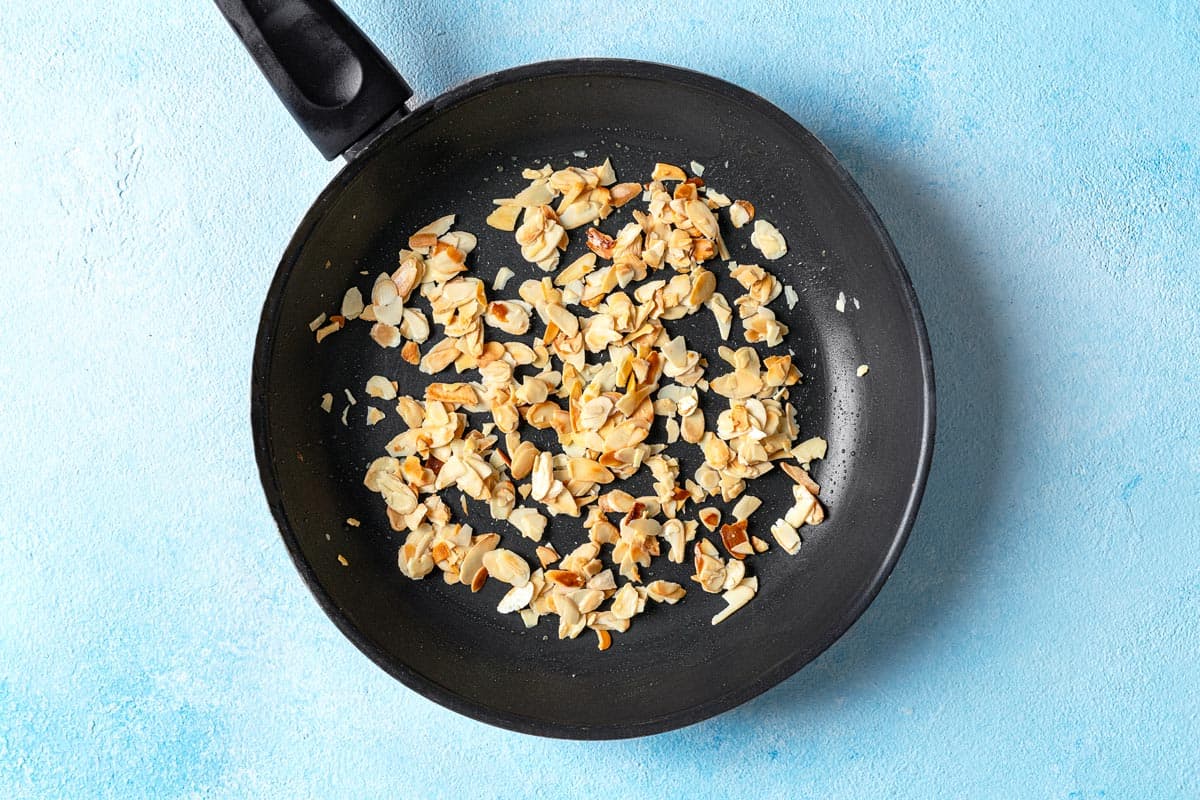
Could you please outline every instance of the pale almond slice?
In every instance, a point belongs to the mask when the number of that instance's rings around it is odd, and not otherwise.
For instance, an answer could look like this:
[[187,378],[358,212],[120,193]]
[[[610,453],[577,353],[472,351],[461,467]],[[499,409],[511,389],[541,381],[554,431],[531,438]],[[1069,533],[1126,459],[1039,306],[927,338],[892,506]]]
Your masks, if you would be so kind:
[[397,396],[397,384],[383,376],[379,375],[375,375],[367,380],[365,387],[365,392],[369,396],[385,400],[394,400]]
[[356,287],[351,287],[344,295],[341,305],[341,315],[348,320],[353,320],[358,318],[364,310],[364,305],[361,291]]
[[504,614],[515,612],[526,608],[532,599],[534,591],[534,585],[528,582],[519,586],[514,586],[502,597],[497,606],[497,612]]
[[784,285],[783,290],[787,307],[790,311],[797,305],[799,298],[794,289],[789,285]]
[[712,625],[718,625],[747,604],[755,595],[757,591],[757,578],[746,578],[737,586],[725,592],[723,596],[728,606],[712,618]]
[[734,560],[727,563],[725,579],[721,589],[727,591],[735,587],[744,579],[746,571],[745,562]]
[[779,519],[772,524],[771,529],[772,536],[782,549],[790,555],[794,555],[800,550],[801,544],[801,538],[795,528],[783,519]]
[[776,260],[787,253],[787,247],[785,239],[778,229],[770,223],[760,219],[755,221],[754,228],[751,238],[751,244],[755,247],[769,260]]
[[515,274],[509,267],[501,267],[498,271],[496,276],[493,281],[492,288],[497,291],[503,291],[508,282]]
[[735,505],[732,510],[732,514],[735,520],[740,521],[748,519],[750,515],[762,505],[762,499],[751,495],[743,495]]
[[791,453],[792,457],[802,464],[808,464],[813,460],[825,458],[827,450],[827,444],[826,440],[820,437],[813,437],[804,441],[792,448]]
[[534,509],[525,507],[517,507],[510,512],[507,521],[515,527],[524,537],[536,542],[542,539],[548,520]]

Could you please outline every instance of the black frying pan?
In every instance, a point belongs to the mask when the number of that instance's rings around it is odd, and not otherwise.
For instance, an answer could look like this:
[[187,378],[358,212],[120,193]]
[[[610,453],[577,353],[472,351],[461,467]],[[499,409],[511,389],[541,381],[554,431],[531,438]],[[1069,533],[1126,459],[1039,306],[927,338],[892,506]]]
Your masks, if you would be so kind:
[[[305,216],[282,258],[263,308],[254,361],[252,411],[256,453],[267,498],[295,564],[331,620],[370,658],[409,687],[458,712],[492,724],[534,734],[586,739],[629,737],[677,728],[730,709],[790,676],[835,641],[867,607],[891,572],[912,526],[931,460],[935,396],[928,340],[910,281],[880,221],[852,180],[820,142],[785,114],[757,95],[708,76],[657,64],[612,60],[557,61],[517,68],[477,79],[409,112],[407,85],[353,25],[328,1],[217,2],[291,112],[326,158],[345,154],[347,163]],[[494,613],[503,588],[493,580],[477,595],[446,585],[435,575],[418,583],[403,578],[395,563],[399,541],[387,525],[381,502],[361,485],[365,468],[402,424],[393,413],[374,429],[364,426],[365,402],[351,409],[347,427],[316,407],[323,392],[361,391],[368,375],[387,374],[417,397],[428,378],[367,339],[368,325],[352,326],[317,345],[306,324],[321,311],[334,311],[350,284],[367,289],[380,269],[395,267],[398,253],[414,230],[447,212],[480,238],[472,269],[489,283],[501,265],[517,270],[511,287],[542,273],[521,261],[510,236],[483,224],[492,199],[521,189],[520,167],[544,161],[589,166],[611,156],[622,180],[645,178],[655,161],[704,163],[709,184],[735,198],[747,198],[785,234],[791,252],[769,268],[800,292],[794,311],[776,302],[806,381],[794,395],[804,436],[823,434],[830,442],[828,458],[813,467],[830,515],[823,526],[804,529],[805,545],[795,558],[775,550],[752,561],[762,587],[753,602],[716,628],[708,620],[724,603],[686,581],[687,567],[656,559],[653,576],[679,581],[692,590],[678,607],[653,607],[601,654],[590,637],[558,642],[548,621],[526,631],[517,616]],[[776,470],[750,486],[766,503],[754,516],[764,530],[790,503],[789,479]],[[720,341],[708,315],[697,314],[679,327],[691,347],[713,355]],[[556,519],[547,536],[564,553],[582,536],[576,520]],[[745,229],[724,231],[735,259],[758,261]],[[532,546],[509,531],[504,545],[532,557]],[[839,291],[860,301],[840,314],[834,307]],[[497,529],[489,517],[467,518],[477,532]],[[731,298],[741,293],[726,274],[718,288]],[[698,462],[685,451],[682,471],[693,472]],[[576,235],[563,264],[583,249]],[[346,527],[348,516],[362,519],[362,528]],[[854,369],[865,362],[871,371],[860,379]]]

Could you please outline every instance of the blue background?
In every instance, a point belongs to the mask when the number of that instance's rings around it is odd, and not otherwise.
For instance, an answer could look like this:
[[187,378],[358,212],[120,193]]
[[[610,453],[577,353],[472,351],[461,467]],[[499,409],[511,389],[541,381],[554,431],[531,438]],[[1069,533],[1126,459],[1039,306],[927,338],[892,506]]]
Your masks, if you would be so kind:
[[0,50],[0,287],[9,307],[0,329],[0,789],[1,797],[708,797],[1200,797],[1200,452],[1197,448],[1200,14],[1194,2],[1115,3],[817,2],[345,2],[346,7],[426,99],[471,76],[535,59],[608,54],[672,62],[712,73],[764,94],[815,132],[846,164],[879,210],[911,271],[929,323],[940,384],[938,447],[921,518],[896,572],[872,608],[833,649],[780,687],[732,712],[682,731],[626,743],[542,741],[478,725],[419,698],[370,665],[325,619],[291,566],[258,490],[246,412],[251,351],[260,300],[292,226],[336,170],[310,149],[210,4],[183,0],[6,3]]

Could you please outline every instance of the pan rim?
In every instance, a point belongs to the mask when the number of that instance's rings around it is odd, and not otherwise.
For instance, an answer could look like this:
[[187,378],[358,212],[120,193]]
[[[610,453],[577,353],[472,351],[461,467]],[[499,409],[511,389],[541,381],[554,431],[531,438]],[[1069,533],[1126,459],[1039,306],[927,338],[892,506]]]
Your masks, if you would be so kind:
[[[875,599],[894,570],[915,522],[932,463],[936,423],[934,364],[927,330],[912,281],[882,220],[853,178],[814,134],[767,99],[737,85],[703,73],[660,63],[625,59],[589,58],[536,62],[491,73],[466,82],[420,105],[364,148],[331,179],[302,218],[283,253],[264,301],[256,336],[251,385],[251,426],[260,480],[273,517],[291,559],[317,603],[344,636],[386,673],[426,698],[467,717],[516,732],[547,737],[582,740],[607,740],[639,737],[687,727],[728,711],[771,689],[823,654],[850,629]],[[546,77],[591,75],[671,82],[719,94],[744,104],[807,144],[837,179],[888,256],[879,266],[892,271],[919,350],[923,396],[921,446],[909,494],[890,547],[872,581],[854,604],[829,626],[813,647],[780,661],[748,685],[735,688],[702,703],[639,722],[596,725],[554,722],[495,709],[473,701],[394,659],[360,630],[327,592],[303,554],[287,513],[273,465],[274,448],[269,435],[268,397],[274,335],[291,270],[308,239],[342,191],[377,153],[461,102],[499,86]]]

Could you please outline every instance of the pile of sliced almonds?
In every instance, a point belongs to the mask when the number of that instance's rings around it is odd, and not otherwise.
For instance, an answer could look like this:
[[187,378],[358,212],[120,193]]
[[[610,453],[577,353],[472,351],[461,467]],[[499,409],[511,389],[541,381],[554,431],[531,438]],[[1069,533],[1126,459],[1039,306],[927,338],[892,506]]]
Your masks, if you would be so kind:
[[[717,219],[723,208],[736,229],[755,219],[754,205],[725,197],[674,165],[657,164],[648,183],[619,183],[609,160],[599,167],[524,170],[528,185],[513,197],[496,200],[487,224],[514,234],[521,257],[547,275],[521,283],[515,297],[489,298],[486,284],[466,273],[476,236],[453,229],[454,215],[444,216],[412,234],[395,271],[377,276],[367,303],[358,288],[348,290],[338,314],[312,322],[318,343],[356,318],[371,323],[370,338],[430,375],[453,369],[458,379],[428,383],[421,398],[400,395],[396,382],[376,374],[365,383],[368,397],[392,403],[404,426],[369,467],[363,483],[382,497],[392,529],[407,534],[397,558],[402,574],[418,580],[438,569],[446,582],[479,590],[490,577],[511,587],[497,606],[500,613],[518,613],[530,628],[544,615],[556,616],[559,638],[575,638],[587,627],[596,633],[601,651],[651,602],[675,604],[687,594],[680,584],[642,578],[656,556],[683,564],[691,543],[694,582],[705,592],[722,594],[727,606],[711,620],[715,626],[749,602],[758,590],[757,578],[747,574],[747,559],[769,550],[769,542],[751,533],[751,517],[762,502],[747,492],[748,483],[778,466],[794,481],[795,502],[783,519],[762,526],[788,555],[800,550],[800,528],[824,520],[818,486],[807,474],[810,461],[825,457],[825,441],[817,436],[798,443],[799,430],[788,390],[802,379],[789,352],[761,357],[753,345],[781,348],[789,330],[770,307],[782,293],[791,305],[796,294],[760,265],[731,262]],[[535,565],[501,543],[501,534],[461,525],[439,493],[450,486],[487,507],[489,515],[537,544]],[[706,309],[724,340],[729,340],[736,311],[747,347],[720,347],[714,364],[665,325]],[[544,540],[549,516],[579,518],[588,537],[564,555]],[[787,244],[777,228],[759,219],[750,240],[767,260],[786,255]],[[692,475],[680,475],[680,464],[666,449],[679,441],[698,447],[704,462]],[[719,257],[744,293],[731,302],[718,292],[711,265]],[[595,227],[637,197],[645,204],[611,234]],[[586,254],[565,265],[560,262],[572,231],[585,227]],[[617,487],[643,470],[653,479],[653,493],[636,497]],[[521,435],[525,427],[552,432],[558,447],[543,451]],[[704,407],[720,408],[715,431],[706,426]],[[491,291],[503,291],[514,272],[504,267]],[[663,420],[665,442],[649,439],[656,419]],[[387,416],[372,405],[366,423],[376,425]],[[734,505],[725,524],[715,499]],[[415,307],[415,292],[425,299],[430,316]],[[488,338],[490,329],[506,334],[505,341]],[[717,533],[723,552],[704,533]]]

